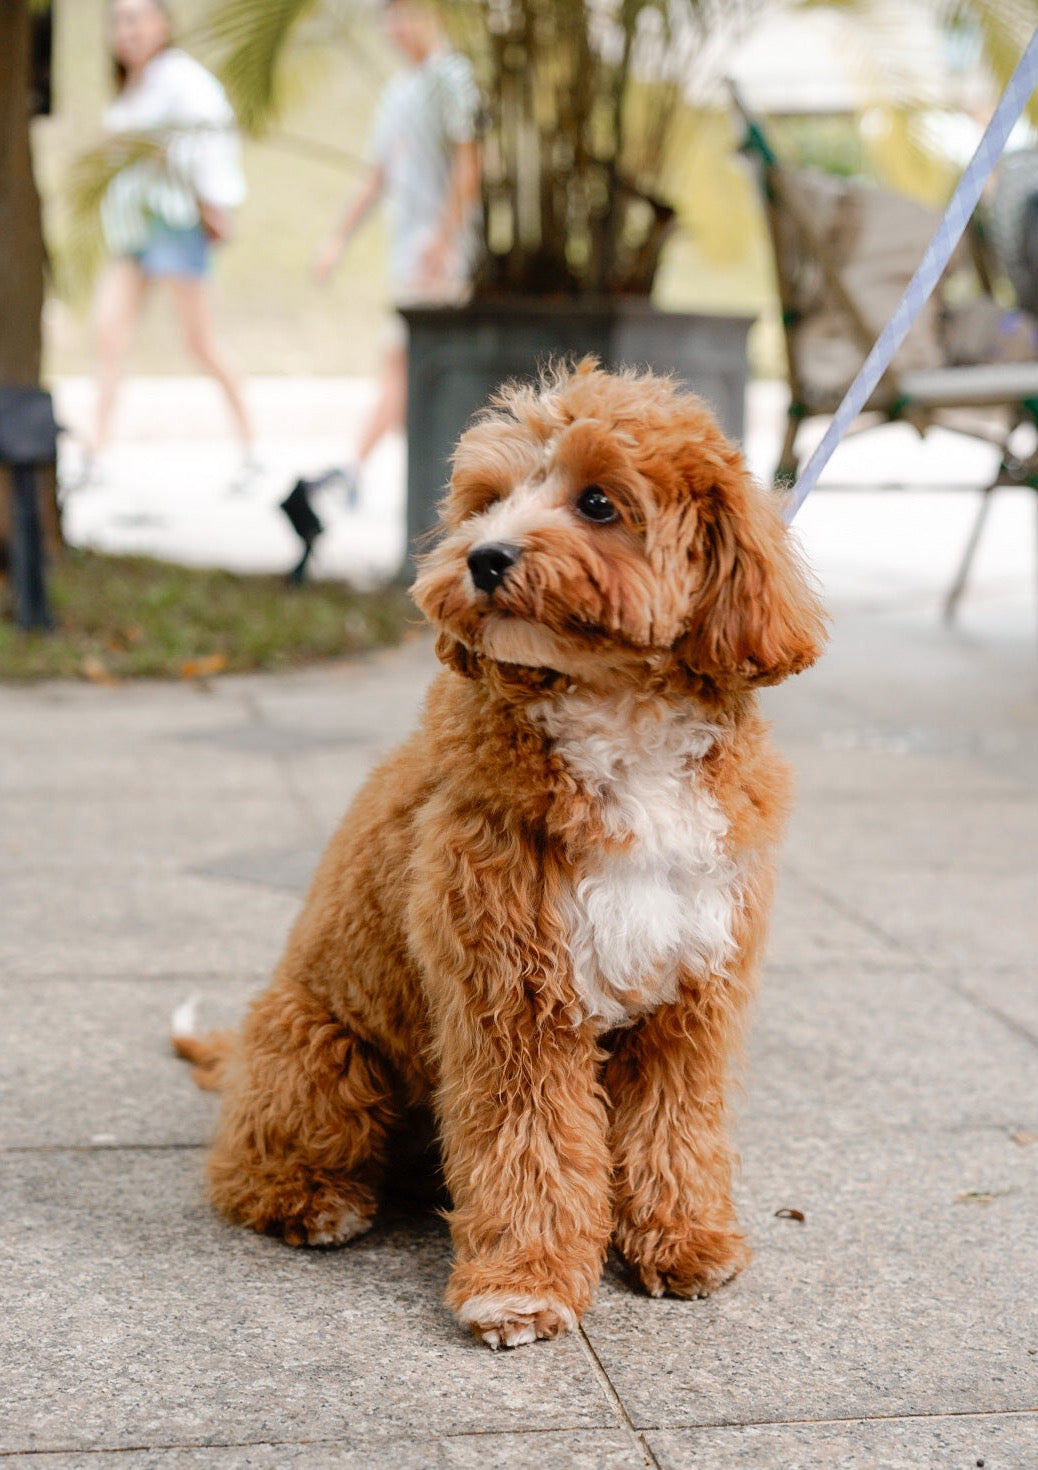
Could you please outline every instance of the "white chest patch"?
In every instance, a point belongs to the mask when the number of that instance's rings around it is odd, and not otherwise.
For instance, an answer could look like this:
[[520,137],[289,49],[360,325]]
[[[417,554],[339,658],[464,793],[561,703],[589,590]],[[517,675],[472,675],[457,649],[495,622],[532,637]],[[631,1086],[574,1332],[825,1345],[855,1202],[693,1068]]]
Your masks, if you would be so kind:
[[609,837],[627,841],[624,849],[589,856],[567,899],[569,946],[583,1014],[607,1030],[676,998],[679,969],[722,972],[733,950],[733,918],[739,899],[738,872],[723,846],[728,824],[722,809],[703,783],[699,766],[717,739],[716,728],[668,709],[659,702],[637,703],[628,697],[607,701],[577,693],[538,707],[537,717],[580,787],[597,798]]

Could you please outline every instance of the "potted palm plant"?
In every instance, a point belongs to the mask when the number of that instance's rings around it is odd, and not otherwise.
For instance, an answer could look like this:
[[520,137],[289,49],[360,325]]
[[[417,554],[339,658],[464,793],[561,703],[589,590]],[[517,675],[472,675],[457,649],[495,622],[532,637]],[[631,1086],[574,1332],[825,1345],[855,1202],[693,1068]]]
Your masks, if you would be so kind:
[[662,0],[461,0],[451,8],[460,41],[475,63],[485,102],[482,181],[485,245],[471,300],[464,308],[422,307],[405,311],[410,330],[408,427],[410,442],[424,446],[409,462],[409,532],[412,540],[430,525],[453,440],[468,417],[504,378],[528,375],[548,356],[594,353],[609,367],[631,362],[677,373],[714,403],[728,433],[741,434],[749,318],[671,313],[654,309],[650,296],[662,253],[677,220],[666,188],[675,166],[674,125],[722,38],[746,20],[755,1]]

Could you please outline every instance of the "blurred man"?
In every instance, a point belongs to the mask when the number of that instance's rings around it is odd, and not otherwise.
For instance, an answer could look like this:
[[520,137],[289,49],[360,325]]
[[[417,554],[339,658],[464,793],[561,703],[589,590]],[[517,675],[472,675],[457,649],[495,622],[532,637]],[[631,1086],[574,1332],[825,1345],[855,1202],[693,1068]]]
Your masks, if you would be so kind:
[[[479,241],[480,191],[478,140],[479,95],[469,60],[450,50],[438,15],[430,0],[388,0],[381,13],[385,32],[407,64],[388,84],[380,98],[371,138],[368,170],[317,253],[313,271],[319,283],[327,280],[354,233],[380,199],[387,205],[390,243],[389,270],[394,305],[458,302],[466,298]],[[362,468],[385,433],[404,427],[407,367],[405,326],[398,319],[385,355],[376,402],[362,430],[351,460],[316,477],[298,481],[284,508],[298,530],[293,507],[305,524],[310,492],[337,479],[344,485],[347,506],[357,504]]]

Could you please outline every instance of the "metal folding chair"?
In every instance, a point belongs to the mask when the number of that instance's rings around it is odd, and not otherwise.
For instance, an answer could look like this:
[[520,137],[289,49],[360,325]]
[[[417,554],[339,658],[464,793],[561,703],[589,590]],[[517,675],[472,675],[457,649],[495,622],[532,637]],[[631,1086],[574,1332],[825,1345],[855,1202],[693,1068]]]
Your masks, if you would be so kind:
[[[776,483],[790,484],[798,470],[797,438],[806,418],[833,413],[890,315],[926,249],[939,215],[894,191],[782,165],[760,123],[733,90],[733,99],[748,126],[743,150],[757,165],[774,256],[788,363],[790,398],[785,435],[775,475]],[[1021,313],[1014,314],[1012,352],[1026,360],[949,362],[941,327],[941,303],[931,299],[868,402],[856,431],[892,422],[908,422],[922,434],[935,425],[996,445],[1000,460],[993,480],[980,488],[979,510],[944,604],[944,617],[950,622],[961,600],[995,489],[1005,485],[1038,489],[1038,323]],[[979,234],[974,232],[973,247],[982,293],[991,287],[990,241],[978,259]],[[981,303],[980,318],[999,321],[1001,310],[988,293]],[[1030,444],[1021,449],[1017,432],[1024,425],[1031,426]],[[1005,348],[993,331],[990,345]]]

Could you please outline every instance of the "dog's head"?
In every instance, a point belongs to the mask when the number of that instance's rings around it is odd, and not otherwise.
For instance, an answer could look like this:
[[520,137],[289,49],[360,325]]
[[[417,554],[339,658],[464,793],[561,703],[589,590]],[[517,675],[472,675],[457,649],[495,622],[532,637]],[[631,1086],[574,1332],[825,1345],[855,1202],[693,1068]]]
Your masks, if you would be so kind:
[[501,391],[459,442],[443,514],[445,535],[425,560],[413,596],[440,631],[439,656],[466,674],[477,676],[491,666],[515,666],[601,685],[681,681],[721,692],[777,681],[812,664],[824,639],[824,615],[773,501],[750,480],[738,451],[724,438],[705,404],[667,379],[603,372],[589,359],[570,372],[557,372],[535,387],[510,386]]

